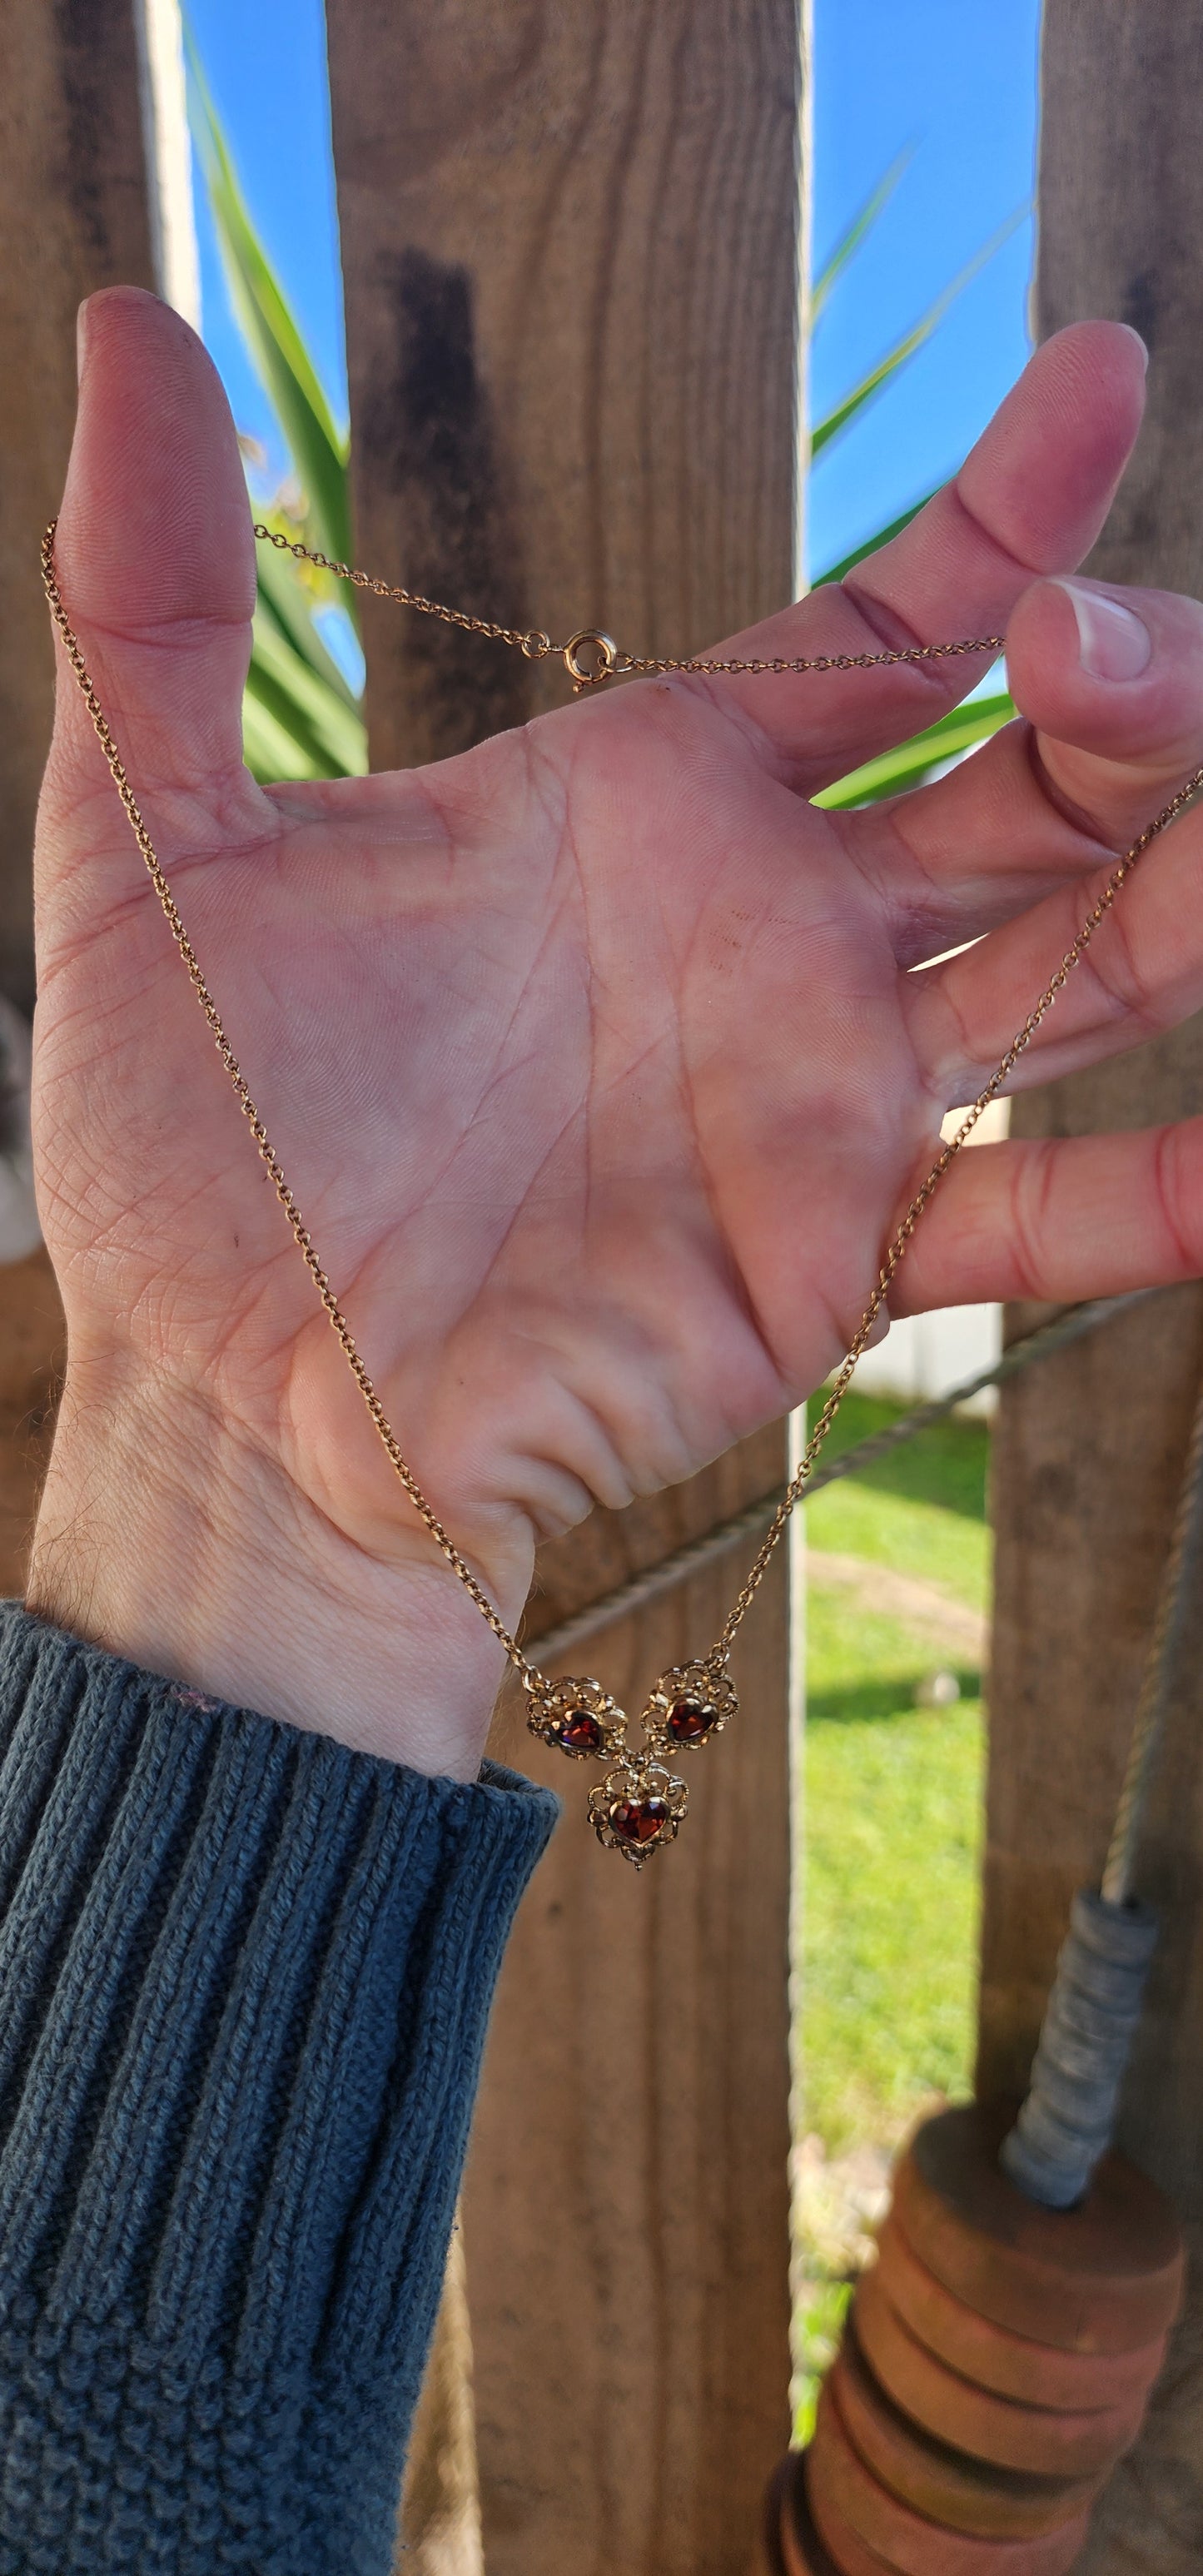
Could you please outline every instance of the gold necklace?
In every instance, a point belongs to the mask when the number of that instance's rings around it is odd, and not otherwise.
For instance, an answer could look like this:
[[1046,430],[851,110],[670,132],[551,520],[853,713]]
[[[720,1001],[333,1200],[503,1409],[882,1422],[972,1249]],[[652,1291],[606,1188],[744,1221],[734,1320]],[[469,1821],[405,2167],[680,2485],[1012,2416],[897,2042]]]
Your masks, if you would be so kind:
[[[728,1664],[732,1645],[812,1470],[917,1223],[946,1170],[1032,1039],[1144,851],[1203,785],[1201,766],[1125,852],[1020,1030],[908,1206],[888,1245],[859,1326],[760,1549],[713,1646],[659,1676],[640,1716],[641,1743],[629,1742],[627,1715],[594,1678],[550,1678],[529,1661],[430,1505],[401,1450],[241,1070],[141,813],[65,609],[56,578],[53,521],[41,541],[42,574],[47,600],[139,850],[258,1151],[392,1468],[424,1525],[522,1679],[531,1734],[575,1760],[600,1760],[607,1768],[588,1798],[588,1813],[600,1841],[640,1869],[655,1850],[675,1840],[689,1802],[687,1785],[670,1767],[674,1755],[699,1749],[725,1730],[739,1707]],[[605,630],[584,627],[559,646],[542,630],[509,629],[372,577],[255,523],[255,537],[377,595],[521,652],[532,661],[560,655],[577,696],[615,677],[660,674],[803,674],[912,664],[1002,650],[1004,637],[992,636],[862,654],[769,659],[637,657],[621,652]]]

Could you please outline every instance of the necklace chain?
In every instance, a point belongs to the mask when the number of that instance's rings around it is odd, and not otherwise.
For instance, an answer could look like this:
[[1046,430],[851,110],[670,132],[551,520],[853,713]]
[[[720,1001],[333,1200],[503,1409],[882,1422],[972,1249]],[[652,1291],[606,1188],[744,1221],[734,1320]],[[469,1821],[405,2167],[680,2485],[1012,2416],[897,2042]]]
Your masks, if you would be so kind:
[[[600,1758],[614,1766],[588,1803],[600,1840],[640,1867],[656,1846],[675,1838],[688,1793],[664,1766],[669,1751],[699,1745],[724,1728],[737,1706],[727,1667],[730,1649],[806,1485],[920,1218],[954,1158],[1028,1046],[1146,849],[1203,786],[1201,766],[1121,856],[1038,1000],[908,1205],[888,1244],[861,1320],[772,1522],[714,1644],[705,1655],[662,1675],[643,1712],[644,1747],[628,1746],[625,1715],[596,1682],[549,1678],[529,1661],[425,1495],[400,1446],[253,1098],[148,830],[65,608],[55,571],[55,520],[41,540],[42,577],[48,604],[127,819],[251,1135],[389,1462],[426,1530],[497,1639],[528,1694],[528,1722],[536,1736],[576,1757]],[[379,596],[521,652],[531,661],[559,655],[578,695],[616,676],[663,674],[805,674],[912,664],[1003,649],[998,635],[862,654],[771,659],[638,657],[621,652],[602,628],[583,628],[559,646],[543,631],[504,627],[372,577],[256,523],[255,537]]]
[[577,630],[564,644],[555,644],[543,629],[520,630],[456,609],[334,559],[257,521],[253,526],[256,539],[389,602],[409,608],[458,629],[520,651],[530,661],[561,657],[577,696],[613,677],[673,675],[797,675],[914,664],[987,652],[993,657],[1002,651],[1005,638],[994,635],[852,655],[762,659],[634,656],[621,650],[606,631],[596,626]]

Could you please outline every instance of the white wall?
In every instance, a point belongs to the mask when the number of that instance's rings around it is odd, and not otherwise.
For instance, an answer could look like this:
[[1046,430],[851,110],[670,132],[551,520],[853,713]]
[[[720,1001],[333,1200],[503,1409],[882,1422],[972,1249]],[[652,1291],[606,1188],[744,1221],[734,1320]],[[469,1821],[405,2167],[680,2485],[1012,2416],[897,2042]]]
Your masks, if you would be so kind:
[[[939,1397],[981,1369],[993,1366],[1001,1355],[1001,1308],[994,1304],[943,1309],[894,1322],[885,1340],[867,1352],[857,1368],[856,1386],[913,1403]],[[1005,1141],[1009,1125],[1009,1101],[992,1101],[962,1151]],[[966,1410],[989,1415],[997,1404],[997,1390],[990,1387],[972,1399]],[[956,1132],[964,1113],[953,1110],[945,1120],[942,1131],[946,1141]]]
[[[977,1371],[994,1365],[1001,1354],[1001,1309],[997,1304],[948,1308],[894,1322],[885,1340],[865,1353],[858,1366],[854,1383],[858,1388],[916,1403],[942,1395]],[[997,1404],[997,1389],[988,1387],[975,1396],[965,1410],[987,1415]]]

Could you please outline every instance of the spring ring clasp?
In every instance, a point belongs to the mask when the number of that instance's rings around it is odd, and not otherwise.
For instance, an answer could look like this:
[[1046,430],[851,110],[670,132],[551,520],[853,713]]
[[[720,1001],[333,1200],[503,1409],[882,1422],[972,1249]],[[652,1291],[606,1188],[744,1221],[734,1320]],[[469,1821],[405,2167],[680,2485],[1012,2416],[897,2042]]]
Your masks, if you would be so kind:
[[576,631],[562,648],[565,667],[574,687],[574,695],[579,695],[589,688],[602,685],[615,672],[620,660],[617,644],[609,634],[596,626]]

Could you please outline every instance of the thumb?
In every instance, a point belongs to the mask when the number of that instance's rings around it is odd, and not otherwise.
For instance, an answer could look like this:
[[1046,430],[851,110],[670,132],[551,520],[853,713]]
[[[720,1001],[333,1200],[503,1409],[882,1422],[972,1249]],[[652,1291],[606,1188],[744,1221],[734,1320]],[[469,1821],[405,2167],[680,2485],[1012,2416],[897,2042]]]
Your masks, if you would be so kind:
[[[80,309],[80,403],[55,548],[62,599],[135,788],[182,790],[228,801],[232,777],[242,774],[241,704],[255,591],[254,542],[240,453],[224,390],[201,341],[169,307],[141,290],[121,286],[95,295]],[[48,799],[70,811],[94,789],[103,757],[60,647],[58,700]]]

